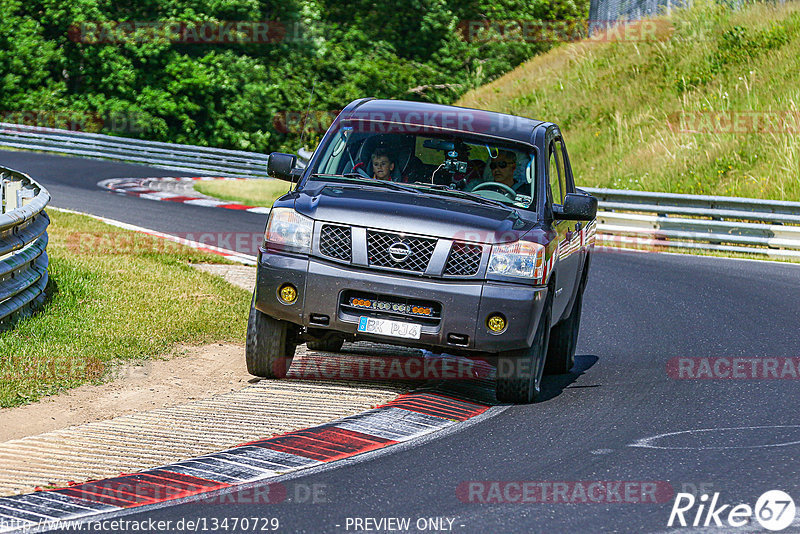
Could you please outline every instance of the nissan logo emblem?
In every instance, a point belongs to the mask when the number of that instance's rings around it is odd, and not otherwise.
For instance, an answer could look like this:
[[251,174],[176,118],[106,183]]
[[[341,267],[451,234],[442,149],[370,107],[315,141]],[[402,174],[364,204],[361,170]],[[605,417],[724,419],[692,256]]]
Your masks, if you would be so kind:
[[388,252],[392,260],[398,263],[404,262],[411,254],[411,248],[406,244],[402,242],[398,242],[393,244],[389,247]]

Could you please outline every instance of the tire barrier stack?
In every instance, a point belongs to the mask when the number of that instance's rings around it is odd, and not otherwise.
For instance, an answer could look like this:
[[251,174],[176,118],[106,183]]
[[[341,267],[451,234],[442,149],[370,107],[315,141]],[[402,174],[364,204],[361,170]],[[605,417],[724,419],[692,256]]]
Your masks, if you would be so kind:
[[4,167],[0,167],[0,182],[2,194],[2,202],[0,212],[0,323],[6,323],[17,316],[29,314],[45,300],[45,291],[48,281],[48,259],[46,248],[48,241],[47,228],[50,219],[44,210],[50,200],[50,195],[44,188],[27,175]]

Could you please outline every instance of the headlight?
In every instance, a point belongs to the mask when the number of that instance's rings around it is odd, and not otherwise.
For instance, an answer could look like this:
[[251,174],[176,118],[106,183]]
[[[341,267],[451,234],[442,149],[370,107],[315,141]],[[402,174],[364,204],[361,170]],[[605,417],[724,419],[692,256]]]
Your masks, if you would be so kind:
[[513,277],[535,279],[543,283],[545,247],[536,243],[524,241],[518,241],[513,243],[493,246],[489,262],[488,270],[489,274],[494,274]]
[[275,208],[271,211],[265,234],[265,242],[276,248],[289,250],[302,253],[311,253],[311,240],[313,225],[313,220],[298,213],[290,208]]

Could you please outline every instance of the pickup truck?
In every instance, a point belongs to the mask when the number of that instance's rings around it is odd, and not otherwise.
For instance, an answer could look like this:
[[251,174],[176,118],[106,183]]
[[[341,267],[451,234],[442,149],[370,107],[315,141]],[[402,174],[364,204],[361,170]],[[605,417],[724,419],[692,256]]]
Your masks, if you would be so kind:
[[364,98],[350,103],[335,119],[305,168],[299,170],[295,155],[273,152],[268,159],[268,175],[297,183],[273,204],[258,257],[257,280],[250,312],[246,345],[246,362],[251,375],[270,378],[284,378],[298,344],[306,342],[311,349],[339,351],[345,341],[366,340],[490,360],[496,365],[496,395],[500,402],[531,403],[540,395],[542,374],[567,373],[573,367],[583,299],[594,242],[597,199],[577,189],[562,133],[556,124],[504,114],[436,104]]

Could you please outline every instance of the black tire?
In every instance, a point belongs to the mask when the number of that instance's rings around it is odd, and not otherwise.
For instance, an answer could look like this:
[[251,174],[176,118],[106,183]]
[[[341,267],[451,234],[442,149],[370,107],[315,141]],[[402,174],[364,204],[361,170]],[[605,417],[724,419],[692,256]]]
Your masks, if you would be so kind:
[[341,337],[335,336],[330,336],[323,339],[317,340],[311,340],[306,342],[307,348],[310,350],[328,352],[336,352],[340,351],[345,340]]
[[290,341],[289,323],[272,318],[255,308],[254,300],[251,304],[247,333],[245,353],[248,372],[252,375],[265,378],[284,378],[291,364],[296,345]]
[[552,292],[549,291],[535,336],[533,346],[527,349],[503,352],[498,355],[497,364],[497,377],[496,396],[498,401],[519,404],[527,404],[536,402],[541,392],[541,379],[550,335],[552,316]]
[[552,328],[549,346],[544,368],[544,374],[549,375],[569,373],[575,362],[575,356],[582,311],[582,303],[585,284],[581,282],[575,301],[568,317]]

